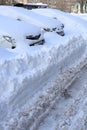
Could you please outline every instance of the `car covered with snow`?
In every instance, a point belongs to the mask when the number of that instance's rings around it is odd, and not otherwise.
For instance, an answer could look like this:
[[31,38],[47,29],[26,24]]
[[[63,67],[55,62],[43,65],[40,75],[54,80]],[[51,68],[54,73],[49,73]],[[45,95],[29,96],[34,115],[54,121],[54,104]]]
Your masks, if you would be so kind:
[[22,8],[18,7],[6,6],[0,6],[0,14],[5,15],[12,18],[17,19],[15,20],[25,21],[29,23],[31,23],[39,27],[43,30],[44,30],[44,32],[46,31],[51,32],[55,32],[60,35],[63,36],[64,36],[64,26],[59,20],[46,16],[41,15],[36,13],[31,10],[29,10]]
[[34,25],[27,23],[23,21],[21,21],[21,22],[7,17],[7,16],[0,15],[0,46],[8,48],[12,48],[13,49],[17,47],[15,46],[19,46],[25,44],[31,46],[37,44],[42,44],[44,43],[43,34],[41,30],[41,29]]

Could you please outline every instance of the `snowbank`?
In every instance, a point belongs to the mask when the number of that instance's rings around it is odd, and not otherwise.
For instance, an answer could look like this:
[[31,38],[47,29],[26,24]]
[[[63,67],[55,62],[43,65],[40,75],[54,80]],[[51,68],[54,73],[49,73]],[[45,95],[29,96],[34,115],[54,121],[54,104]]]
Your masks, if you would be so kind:
[[[45,44],[43,45],[31,47],[25,48],[27,47],[16,48],[15,50],[5,49],[0,48],[0,53],[1,57],[0,62],[0,116],[1,114],[0,123],[0,129],[3,130],[12,130],[10,129],[19,130],[32,130],[37,129],[39,124],[47,114],[50,109],[56,101],[56,100],[60,98],[62,92],[69,87],[70,84],[78,77],[78,73],[87,63],[87,32],[85,28],[87,22],[75,16],[68,14],[55,10],[50,10],[53,11],[52,17],[53,16],[55,16],[64,22],[65,26],[65,34],[67,34],[63,37],[56,35],[58,34],[52,33],[45,33],[44,37],[45,39]],[[49,13],[48,9],[46,11]]]

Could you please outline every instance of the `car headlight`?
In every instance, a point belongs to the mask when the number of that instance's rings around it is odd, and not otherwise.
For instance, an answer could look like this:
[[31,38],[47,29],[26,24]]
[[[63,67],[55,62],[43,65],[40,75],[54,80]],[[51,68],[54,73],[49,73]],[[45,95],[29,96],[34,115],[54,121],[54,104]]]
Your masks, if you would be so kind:
[[12,47],[10,48],[14,49],[16,47],[15,44],[15,39],[11,39],[13,38],[9,36],[6,36],[6,35],[2,37],[8,42],[12,44]]
[[7,41],[11,43],[13,43],[13,39],[9,36],[3,36],[3,38]]

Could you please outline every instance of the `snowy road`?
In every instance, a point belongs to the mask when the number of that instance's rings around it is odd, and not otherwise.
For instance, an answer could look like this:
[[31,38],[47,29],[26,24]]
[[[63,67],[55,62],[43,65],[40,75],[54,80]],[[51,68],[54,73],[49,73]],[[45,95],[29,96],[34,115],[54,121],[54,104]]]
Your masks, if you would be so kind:
[[45,129],[50,130],[78,130],[76,129],[83,130],[87,130],[87,66],[86,66],[80,71],[79,75],[80,76],[75,79],[75,80],[69,87],[66,91],[62,93],[60,100],[57,100],[55,104],[51,110],[49,114],[46,119],[44,119],[40,125],[39,129],[37,130],[47,130]]

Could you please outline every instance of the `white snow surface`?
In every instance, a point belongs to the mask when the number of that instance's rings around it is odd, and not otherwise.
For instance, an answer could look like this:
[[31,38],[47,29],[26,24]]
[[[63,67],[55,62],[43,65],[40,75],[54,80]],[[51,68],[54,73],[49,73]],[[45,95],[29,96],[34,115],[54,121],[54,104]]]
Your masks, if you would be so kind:
[[[13,41],[13,45],[14,45],[20,48],[22,45],[26,47],[28,46],[33,42],[37,42],[37,40],[33,40],[33,41],[28,39],[27,41],[26,36],[31,36],[29,35],[36,36],[40,34],[41,35],[42,33],[40,28],[34,25],[21,21],[22,22],[12,19],[13,18],[9,18],[6,16],[0,15],[0,46],[4,46],[7,44],[12,44],[7,42],[9,41],[7,41],[2,37],[6,36],[11,37],[12,41]],[[38,39],[41,40],[43,39],[43,35]],[[3,45],[4,43],[5,45]],[[9,46],[8,48],[10,48]]]
[[[14,19],[20,19],[21,21],[25,21],[29,23],[31,23],[40,27],[43,28],[48,29],[49,27],[51,31],[52,28],[60,28],[61,24],[61,22],[60,21],[46,16],[41,16],[43,15],[38,14],[35,12],[34,12],[31,10],[24,9],[19,7],[18,9],[18,7],[6,6],[0,6],[0,14],[10,17]],[[15,15],[12,15],[13,14]]]
[[[76,112],[76,117],[71,110],[76,108],[75,104],[80,100],[84,105],[84,111],[86,111],[85,106],[87,98],[87,93],[85,93],[86,88],[87,84],[86,83],[87,75],[85,74],[84,78],[81,78],[84,88],[84,93],[81,95],[86,97],[83,98],[84,102],[80,98],[81,92],[83,92],[82,87],[79,83],[75,84],[79,87],[75,89],[75,94],[73,91],[73,99],[69,101],[65,101],[63,105],[61,97],[63,94],[65,97],[65,90],[76,80],[80,78],[82,73],[87,71],[87,28],[86,30],[87,25],[87,21],[83,19],[78,17],[78,16],[67,13],[62,12],[58,10],[52,9],[40,9],[41,16],[46,14],[50,17],[55,17],[59,19],[65,26],[64,28],[65,34],[63,37],[51,32],[44,33],[45,45],[39,45],[30,47],[23,44],[13,50],[0,47],[0,130],[66,130],[78,130],[76,129],[82,130],[83,127],[86,130],[84,121],[86,118],[85,116],[86,112],[83,112],[83,108],[79,107],[79,111]],[[63,114],[67,109],[68,108],[72,115],[66,111],[67,119]],[[64,109],[60,109],[61,105],[64,107],[68,102],[68,106]],[[55,106],[55,113],[61,113],[61,116],[55,114],[53,110]],[[82,90],[82,91],[78,92],[80,86]],[[34,11],[38,13],[39,9]],[[58,107],[57,105],[59,100],[60,102]],[[61,117],[57,119],[57,116]],[[68,125],[66,127],[64,123]],[[9,24],[7,20],[7,25]],[[12,34],[13,32],[15,30],[12,30]],[[80,101],[78,105],[80,106]],[[74,123],[77,122],[77,125]],[[54,118],[56,116],[56,120]],[[4,12],[4,10],[1,11]],[[10,14],[13,15],[13,13]],[[78,124],[79,121],[79,126]]]

